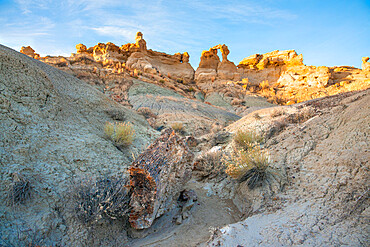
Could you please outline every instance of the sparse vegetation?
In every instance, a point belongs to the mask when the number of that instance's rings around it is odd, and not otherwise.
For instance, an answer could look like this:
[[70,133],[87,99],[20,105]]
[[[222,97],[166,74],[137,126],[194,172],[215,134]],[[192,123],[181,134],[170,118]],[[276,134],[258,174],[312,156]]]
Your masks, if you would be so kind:
[[177,82],[182,84],[183,83],[183,79],[181,78],[179,78],[176,80]]
[[172,124],[171,127],[174,131],[178,133],[182,133],[184,130],[183,124],[179,122],[176,122]]
[[190,87],[186,89],[184,90],[188,92],[193,92],[194,90],[194,88],[192,87]]
[[315,114],[315,110],[311,107],[307,107],[307,106],[302,108],[296,113],[292,114],[288,116],[288,121],[292,123],[302,123],[313,117]]
[[253,114],[253,117],[257,120],[259,120],[263,118],[258,114],[260,113],[256,112]]
[[12,173],[13,181],[9,188],[8,193],[8,204],[9,204],[13,206],[21,204],[25,204],[31,197],[32,187],[29,181],[21,175],[17,173]]
[[161,79],[160,78],[159,83],[163,83],[161,84],[165,83],[165,80]]
[[285,114],[284,113],[281,109],[274,109],[272,113],[271,112],[271,117],[274,118]]
[[226,165],[222,161],[222,152],[220,151],[215,151],[213,152],[209,152],[197,159],[197,160],[194,165],[194,172],[195,176],[201,179],[205,179],[206,178],[211,179],[217,177],[217,179],[223,179],[225,174]]
[[228,157],[223,160],[227,166],[225,173],[229,175],[229,176],[242,182],[247,181],[248,187],[251,189],[262,185],[264,181],[269,182],[270,178],[275,178],[270,166],[270,160],[269,156],[266,151],[261,150],[259,146],[256,146],[251,149],[247,151],[243,150],[236,150]]
[[133,143],[135,132],[131,124],[127,122],[123,123],[113,123],[107,122],[104,128],[104,131],[108,138],[113,141],[116,146],[120,147],[124,147],[128,146]]
[[108,115],[114,120],[119,121],[125,121],[126,119],[125,112],[123,110],[115,109],[110,109],[105,111],[107,114]]
[[268,89],[269,88],[269,84],[268,81],[262,81],[259,85],[260,89],[263,90]]
[[263,142],[263,137],[253,131],[251,131],[245,130],[247,131],[238,130],[233,139],[236,145],[240,148],[247,150],[254,147],[254,146],[258,145]]
[[93,223],[104,217],[111,219],[116,219],[125,217],[128,213],[130,208],[129,203],[130,197],[129,190],[127,186],[128,182],[126,178],[101,178],[97,180],[92,180],[75,182],[72,189],[73,193],[74,211],[78,219],[85,224]]
[[140,115],[144,116],[146,119],[151,118],[155,118],[158,116],[152,112],[150,108],[146,107],[140,107],[137,111]]

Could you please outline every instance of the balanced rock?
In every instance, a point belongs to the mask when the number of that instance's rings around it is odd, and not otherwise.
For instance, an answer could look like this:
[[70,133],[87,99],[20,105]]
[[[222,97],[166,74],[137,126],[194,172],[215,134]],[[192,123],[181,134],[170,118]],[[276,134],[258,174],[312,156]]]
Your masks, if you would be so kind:
[[[228,48],[225,44],[221,45],[220,44],[211,48],[207,51],[203,51],[201,55],[199,66],[195,73],[195,80],[198,82],[214,81],[216,79],[222,79],[229,80],[238,78],[237,69],[234,63],[233,63],[226,58],[230,52]],[[222,56],[222,63],[217,53],[218,49],[220,49]]]

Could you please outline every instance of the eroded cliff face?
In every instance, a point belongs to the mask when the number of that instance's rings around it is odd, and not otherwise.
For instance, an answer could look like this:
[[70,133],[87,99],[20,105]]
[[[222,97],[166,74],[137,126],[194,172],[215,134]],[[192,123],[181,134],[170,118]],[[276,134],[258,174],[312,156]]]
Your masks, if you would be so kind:
[[[237,73],[237,68],[233,62],[229,61],[227,57],[230,52],[228,48],[225,44],[221,45],[218,45],[211,48],[207,51],[203,51],[201,55],[199,66],[195,73],[195,78],[196,82],[201,83],[209,81],[214,81],[218,79],[223,80],[239,80],[240,78],[238,71]],[[221,52],[222,56],[222,62],[217,54],[218,48]]]
[[77,67],[81,65],[87,65],[94,66],[95,70],[102,69],[108,69],[110,72],[118,74],[124,73],[124,71],[137,70],[136,75],[139,73],[147,73],[153,76],[159,76],[163,74],[171,78],[182,80],[184,83],[188,83],[194,79],[194,70],[189,62],[189,55],[187,52],[171,55],[164,53],[155,51],[148,49],[142,33],[138,32],[135,38],[135,43],[128,43],[120,47],[110,42],[106,43],[99,43],[92,47],[88,48],[83,44],[76,44],[76,53],[72,53],[70,57],[55,57],[49,56],[45,57],[41,57],[30,47],[22,47],[21,53],[55,66],[62,67]]
[[[185,52],[172,55],[147,49],[147,45],[142,33],[138,32],[135,38],[135,43],[129,43],[119,47],[112,43],[101,43],[89,48],[82,44],[76,45],[77,52],[68,57],[41,57],[30,47],[22,47],[21,52],[31,57],[52,65],[92,84],[99,85],[103,91],[107,88],[111,88],[110,84],[122,81],[129,81],[136,78],[172,89],[189,98],[199,98],[203,101],[208,99],[217,105],[223,107],[224,103],[213,100],[215,93],[219,95],[226,104],[230,109],[232,100],[228,100],[227,97],[237,98],[240,102],[244,102],[244,97],[240,97],[238,93],[247,94],[255,94],[267,98],[270,103],[281,104],[292,104],[312,99],[350,91],[368,89],[370,82],[370,65],[368,56],[363,58],[362,69],[346,66],[337,67],[315,66],[304,66],[302,55],[293,50],[280,51],[278,50],[264,54],[255,54],[245,58],[237,66],[232,62],[228,60],[229,48],[224,44],[220,44],[202,52],[199,65],[195,72],[189,62],[189,54]],[[126,88],[116,88],[112,95],[118,102],[128,104]],[[217,53],[219,49],[222,56],[222,61]],[[243,106],[235,100],[234,104]],[[237,111],[244,112],[243,107]]]

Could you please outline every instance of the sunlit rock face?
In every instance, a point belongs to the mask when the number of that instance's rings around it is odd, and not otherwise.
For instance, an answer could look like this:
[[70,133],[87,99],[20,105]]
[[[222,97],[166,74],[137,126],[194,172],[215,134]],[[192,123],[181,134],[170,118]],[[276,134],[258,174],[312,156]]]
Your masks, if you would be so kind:
[[367,61],[369,61],[369,57],[363,57],[362,60],[362,70],[365,71],[370,72],[370,62]]
[[146,48],[146,43],[141,32],[136,35],[136,41],[135,46],[125,46],[130,51],[135,51],[129,57],[125,65],[133,69],[137,69],[145,72],[154,74],[158,72],[166,75],[170,77],[181,79],[186,83],[191,81],[194,77],[194,70],[189,62],[189,54],[186,52],[182,54],[178,53],[171,55],[164,53],[151,50]]
[[29,46],[26,47],[22,46],[20,52],[24,54],[33,58],[37,59],[41,56],[38,54],[34,52],[36,51]]
[[277,82],[281,75],[288,67],[299,66],[303,66],[303,56],[298,54],[293,50],[281,51],[277,50],[272,52],[264,54],[255,54],[245,58],[239,63],[238,68],[242,78],[248,78],[249,83],[257,86],[263,81],[268,81],[270,85]]
[[[237,68],[233,62],[229,61],[227,57],[230,52],[227,46],[224,43],[223,45],[219,44],[211,48],[207,51],[203,51],[201,55],[199,66],[195,74],[195,80],[198,82],[202,82],[213,81],[217,79],[226,80],[238,80],[240,76],[237,71]],[[222,61],[220,61],[218,54],[217,54],[220,49],[222,56]]]

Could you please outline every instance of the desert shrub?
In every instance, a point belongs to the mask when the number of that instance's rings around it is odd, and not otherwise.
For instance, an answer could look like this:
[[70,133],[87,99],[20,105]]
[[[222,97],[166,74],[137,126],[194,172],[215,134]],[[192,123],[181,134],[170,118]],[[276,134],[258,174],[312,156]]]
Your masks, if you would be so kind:
[[259,120],[263,118],[258,114],[260,113],[256,112],[253,114],[253,117],[257,120]]
[[113,141],[116,146],[123,147],[130,145],[133,142],[134,138],[135,132],[131,124],[127,122],[123,123],[113,123],[107,122],[104,128],[104,131],[108,138]]
[[259,148],[259,146],[256,146],[251,149],[247,151],[241,149],[237,150],[234,150],[234,152],[226,158],[225,157],[224,162],[227,166],[225,173],[229,175],[232,178],[236,179],[240,182],[247,181],[248,187],[252,189],[263,184],[263,182],[273,177],[273,173],[270,168],[270,159],[268,154]]
[[176,80],[178,83],[183,83],[183,79],[179,78]]
[[32,192],[32,187],[29,180],[28,180],[21,175],[17,173],[12,173],[13,180],[8,190],[8,204],[12,206],[18,205],[20,204],[24,204],[31,198]]
[[113,120],[120,121],[125,121],[126,119],[125,112],[123,110],[115,109],[110,109],[105,111],[108,116],[109,114],[109,118],[110,116]]
[[306,106],[301,109],[296,113],[292,114],[288,116],[288,121],[292,123],[302,123],[313,117],[315,115],[315,111],[312,107],[308,107]]
[[176,122],[172,124],[171,127],[174,131],[179,133],[183,132],[184,129],[183,124],[179,122]]
[[188,92],[193,92],[194,90],[194,88],[192,87],[190,87],[186,89],[184,90]]
[[222,152],[220,151],[217,151],[213,152],[209,152],[197,159],[195,163],[194,164],[194,175],[200,179],[204,179],[209,178],[207,179],[217,178],[219,179],[224,178],[226,166],[224,162],[222,162]]
[[243,102],[243,100],[236,98],[235,98],[231,101],[231,105],[241,105]]
[[144,116],[146,119],[151,118],[155,118],[158,116],[156,115],[152,112],[150,108],[146,107],[140,107],[137,111],[140,115]]
[[163,83],[161,84],[165,83],[165,80],[161,79],[160,78],[159,83]]
[[263,142],[263,137],[256,133],[257,132],[245,130],[245,131],[240,130],[238,131],[237,131],[233,139],[237,146],[242,149],[247,150]]
[[82,180],[73,184],[72,189],[72,197],[74,204],[74,211],[78,219],[85,224],[93,223],[104,217],[111,219],[116,219],[125,217],[129,211],[130,192],[127,186],[128,182],[127,178],[102,178],[95,180]]
[[271,112],[271,117],[275,118],[276,117],[283,115],[285,113],[280,109],[274,109],[272,113]]
[[262,81],[259,85],[259,87],[263,90],[268,89],[269,88],[269,84],[268,81]]

